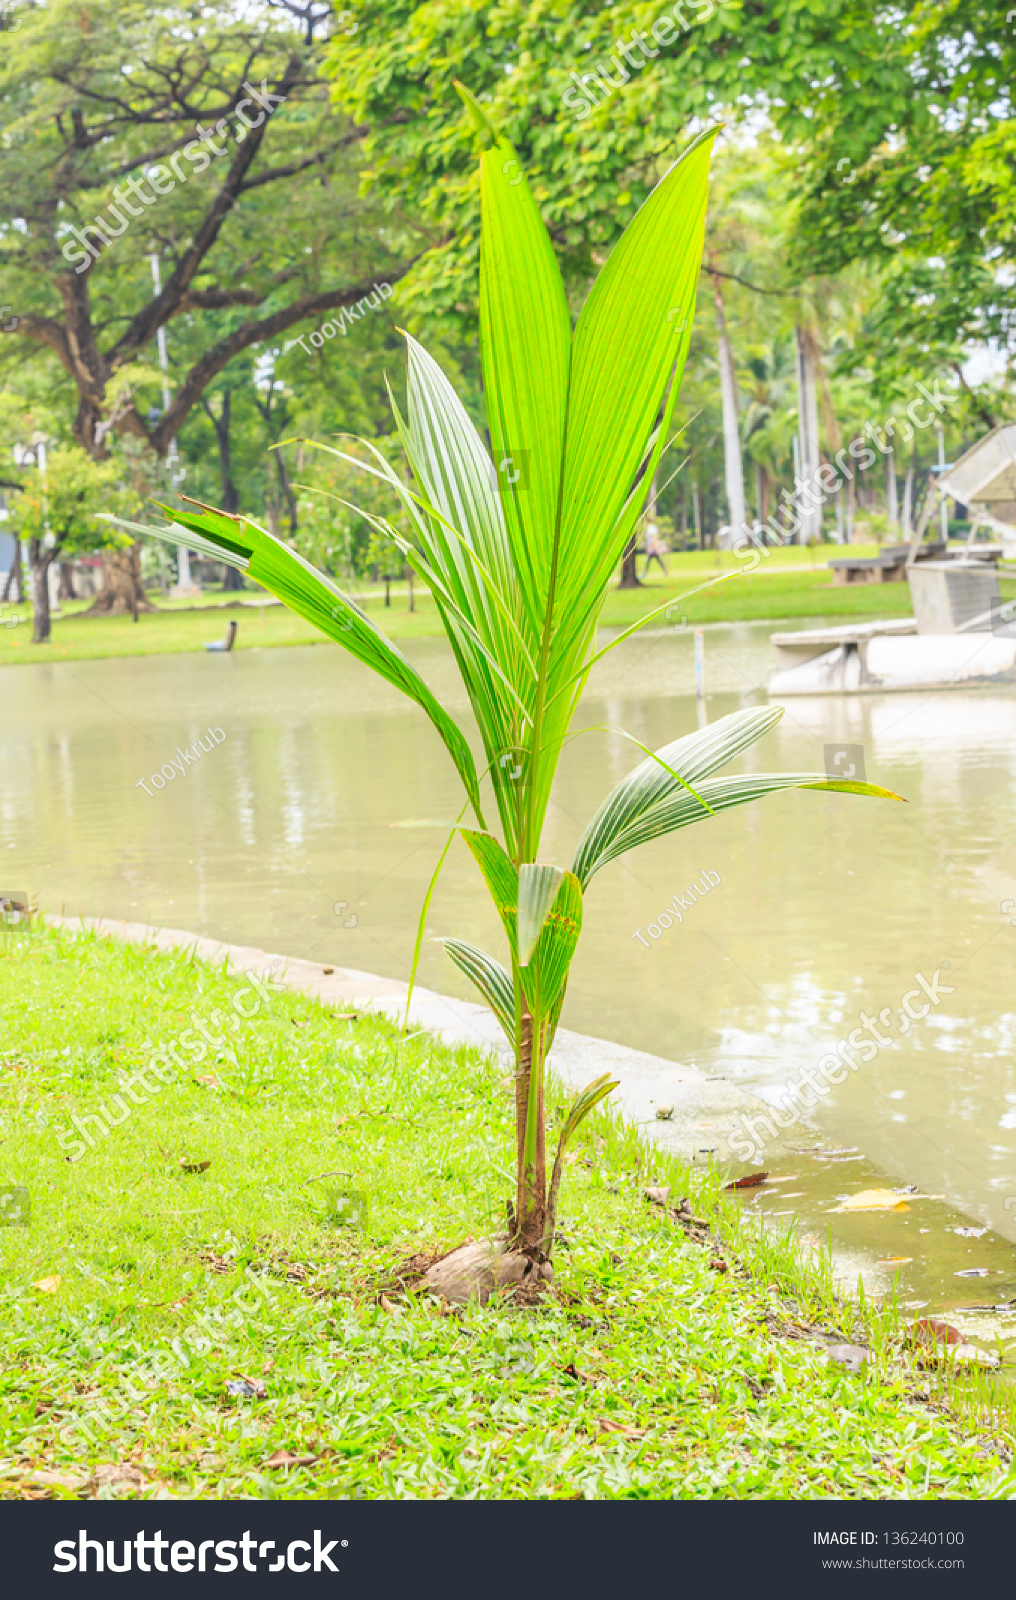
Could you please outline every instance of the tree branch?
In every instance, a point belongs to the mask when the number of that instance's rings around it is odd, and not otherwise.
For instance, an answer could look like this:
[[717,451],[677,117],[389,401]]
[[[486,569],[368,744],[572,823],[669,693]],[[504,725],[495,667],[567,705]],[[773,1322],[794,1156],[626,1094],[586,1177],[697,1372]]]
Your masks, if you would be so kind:
[[245,193],[253,189],[281,178],[291,177],[316,164],[322,164],[329,155],[365,137],[370,130],[366,125],[354,128],[345,136],[310,156],[288,166],[269,169],[241,185],[240,193]]
[[[245,322],[203,356],[188,373],[150,440],[160,455],[164,454],[192,408],[209,382],[239,352],[255,344],[274,337],[308,317],[344,306],[354,305],[373,291],[373,284],[324,292],[297,302],[260,321]],[[398,282],[415,264],[415,258],[397,271],[388,273],[387,282]]]
[[[199,270],[202,260],[214,243],[239,194],[245,177],[259,150],[269,123],[268,115],[259,126],[250,129],[234,155],[225,181],[213,200],[189,247],[170,276],[161,293],[137,314],[123,336],[107,355],[111,366],[120,364],[148,343],[156,333],[180,308],[180,302]],[[288,97],[298,77],[299,58],[294,54],[289,60],[282,78],[273,85],[273,92]]]
[[750,282],[736,274],[722,271],[710,266],[702,268],[712,276],[734,281],[754,292],[772,296],[794,296],[799,292],[795,289],[780,289],[766,288]]

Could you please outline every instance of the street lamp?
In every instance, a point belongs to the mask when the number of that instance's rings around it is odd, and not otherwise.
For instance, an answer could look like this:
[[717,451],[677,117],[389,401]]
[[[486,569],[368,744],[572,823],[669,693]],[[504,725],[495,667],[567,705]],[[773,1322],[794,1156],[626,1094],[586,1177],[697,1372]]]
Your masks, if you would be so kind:
[[[163,324],[157,331],[157,346],[160,367],[163,375],[162,387],[163,415],[169,412],[170,402],[168,352],[166,328]],[[189,595],[199,590],[192,577],[190,567],[190,551],[178,546],[178,582],[175,588],[176,595]],[[167,460],[172,490],[176,493],[186,474],[186,468],[180,465],[177,443],[175,435],[170,441],[167,453]],[[155,295],[161,294],[161,275],[158,255],[154,252],[149,256]]]

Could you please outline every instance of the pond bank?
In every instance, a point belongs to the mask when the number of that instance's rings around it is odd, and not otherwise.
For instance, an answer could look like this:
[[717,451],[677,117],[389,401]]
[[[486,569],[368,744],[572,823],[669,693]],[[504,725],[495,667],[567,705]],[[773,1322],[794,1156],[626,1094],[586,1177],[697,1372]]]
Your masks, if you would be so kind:
[[[758,1233],[718,1192],[715,1170],[683,1166],[601,1108],[580,1128],[564,1184],[554,1287],[534,1309],[499,1302],[459,1309],[398,1292],[399,1267],[500,1227],[514,1120],[510,1085],[494,1052],[400,1033],[381,1015],[346,1020],[305,993],[229,974],[189,953],[43,925],[0,946],[0,1002],[5,1020],[3,1178],[31,1188],[30,1225],[0,1229],[0,1493],[13,1497],[342,1498],[929,1498],[1012,1493],[1010,1443],[1000,1422],[990,1432],[945,1414],[934,1380],[906,1353],[895,1325],[834,1297],[820,1259],[803,1266],[778,1240]],[[157,1084],[142,1074],[175,1041],[202,1059]],[[674,1209],[646,1202],[656,1184],[684,1197],[713,1230],[683,1226]],[[869,1347],[863,1369],[854,1372],[831,1348],[851,1341]],[[547,1111],[554,1127],[567,1102],[552,1084]],[[139,1082],[152,1092],[109,1112]]]
[[[770,1104],[723,1077],[612,1041],[560,1028],[549,1059],[550,1072],[573,1094],[606,1070],[619,1082],[609,1101],[612,1111],[646,1136],[667,1157],[717,1171],[723,1182],[762,1169],[773,1175],[769,1183],[746,1189],[736,1198],[746,1211],[780,1229],[795,1223],[805,1246],[831,1250],[835,1283],[849,1295],[862,1280],[868,1294],[884,1299],[898,1293],[903,1312],[962,1316],[962,1326],[987,1349],[995,1350],[999,1339],[1016,1348],[1016,1271],[1011,1243],[983,1228],[970,1228],[968,1218],[941,1195],[898,1187],[893,1203],[893,1180],[861,1151],[843,1147],[822,1134],[804,1115],[786,1132],[767,1139],[762,1162],[746,1162],[737,1156],[738,1132],[762,1119],[772,1128]],[[278,983],[334,1009],[357,1008],[404,1024],[408,984],[376,974],[299,959],[257,947],[223,942],[187,931],[113,919],[51,917],[46,920],[73,933],[85,930],[158,950],[192,952],[196,958],[239,974],[272,972]],[[447,1045],[494,1050],[506,1064],[511,1058],[498,1024],[487,1007],[417,985],[410,1008],[409,1028],[423,1029]],[[844,1192],[880,1197],[873,1210],[844,1210]],[[923,1238],[932,1235],[934,1249],[922,1263]],[[911,1269],[901,1282],[901,1262]]]
[[[710,1163],[738,1174],[749,1169],[730,1150],[726,1138],[741,1126],[741,1118],[765,1116],[767,1103],[723,1078],[713,1078],[692,1067],[606,1040],[560,1028],[548,1062],[561,1084],[575,1091],[606,1070],[619,1080],[610,1104],[672,1156],[695,1163]],[[116,919],[50,917],[46,920],[73,933],[82,930],[164,950],[192,950],[199,960],[226,965],[230,973],[274,973],[278,982],[336,1008],[351,1007],[387,1015],[400,1025],[405,1019],[408,984],[351,968],[333,967],[253,947],[222,942],[185,931]],[[425,1029],[446,1043],[493,1049],[509,1060],[505,1038],[488,1008],[417,985],[414,991],[408,1020],[411,1028]],[[766,1158],[771,1164],[783,1160],[803,1141],[813,1149],[836,1148],[803,1120],[791,1145],[779,1137],[767,1145]],[[657,1112],[670,1107],[670,1116],[660,1119]]]

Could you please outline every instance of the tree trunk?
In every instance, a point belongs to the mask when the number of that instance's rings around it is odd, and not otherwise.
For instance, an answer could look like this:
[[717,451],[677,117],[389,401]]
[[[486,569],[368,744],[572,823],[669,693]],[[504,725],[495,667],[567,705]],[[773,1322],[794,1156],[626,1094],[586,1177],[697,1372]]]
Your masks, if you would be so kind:
[[60,561],[59,566],[59,589],[58,593],[60,602],[77,599],[73,579],[73,565],[69,562]]
[[27,543],[32,581],[33,633],[32,644],[49,643],[51,635],[51,626],[48,575],[55,553],[51,550],[46,550],[41,539],[33,538]]
[[543,1072],[539,1073],[536,1114],[537,1137],[534,1164],[531,1172],[527,1173],[524,1164],[526,1129],[534,1051],[533,1018],[524,1007],[521,1020],[520,1044],[516,1075],[517,1187],[516,1200],[517,1245],[524,1250],[539,1248],[544,1237],[546,1197],[546,1173]]
[[718,361],[720,370],[725,478],[728,507],[728,522],[734,536],[743,532],[746,526],[743,468],[740,443],[737,389],[732,354],[726,328],[723,301],[718,278],[713,276],[713,288],[718,338]]
[[298,530],[298,509],[296,499],[281,450],[277,449],[273,453],[276,464],[279,484],[285,498],[289,523],[289,537],[294,538]]
[[225,575],[223,583],[223,587],[224,591],[229,592],[242,591],[244,587],[242,575],[238,569],[227,565],[225,569]]
[[24,600],[22,563],[23,559],[21,542],[18,537],[14,535],[11,566],[5,582],[2,598],[3,603],[20,603]]
[[623,552],[620,580],[618,585],[619,589],[631,589],[642,586],[636,570],[636,551],[637,539],[634,532]]
[[913,497],[914,475],[915,470],[912,458],[906,472],[904,488],[902,515],[902,531],[904,539],[912,537],[913,531]]
[[102,551],[103,571],[103,583],[95,599],[84,615],[132,615],[136,619],[139,612],[151,612],[156,609],[148,600],[143,591],[140,574],[139,547],[135,541],[127,549],[111,549]]
[[[820,466],[816,381],[817,368],[820,364],[820,353],[813,328],[797,325],[795,329],[799,419],[800,477],[807,486],[813,486]],[[822,525],[821,506],[812,509],[802,506],[800,540],[801,544],[810,544],[820,538]]]
[[895,463],[895,450],[891,447],[886,455],[886,488],[887,520],[891,539],[897,540],[899,536],[899,516],[897,482]]

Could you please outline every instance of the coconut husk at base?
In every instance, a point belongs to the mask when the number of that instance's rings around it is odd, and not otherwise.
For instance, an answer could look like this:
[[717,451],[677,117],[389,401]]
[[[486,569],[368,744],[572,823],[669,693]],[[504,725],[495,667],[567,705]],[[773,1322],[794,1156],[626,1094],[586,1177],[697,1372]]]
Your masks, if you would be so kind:
[[462,1245],[433,1264],[414,1287],[439,1295],[452,1304],[465,1304],[472,1300],[482,1304],[495,1293],[511,1288],[519,1290],[543,1288],[553,1274],[548,1263],[537,1264],[524,1254],[504,1250],[503,1240],[483,1240]]

